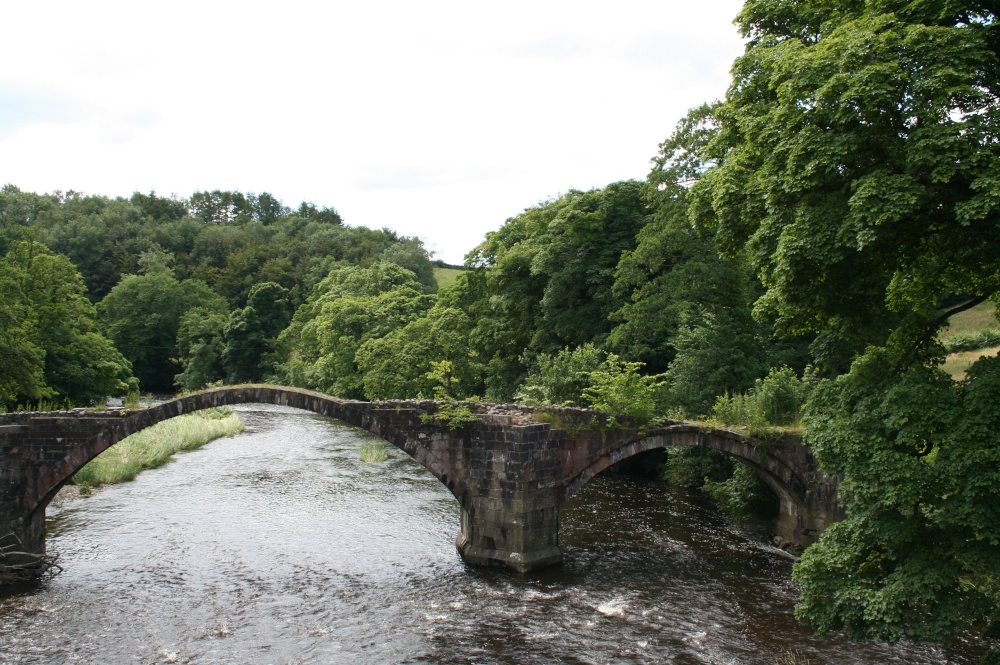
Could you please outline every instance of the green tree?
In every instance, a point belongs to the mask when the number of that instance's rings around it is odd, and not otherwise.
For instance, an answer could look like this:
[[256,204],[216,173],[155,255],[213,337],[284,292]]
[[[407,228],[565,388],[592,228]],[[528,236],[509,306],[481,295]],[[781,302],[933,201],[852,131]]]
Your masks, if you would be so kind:
[[179,281],[167,272],[156,272],[152,274],[126,276],[99,304],[98,309],[105,332],[131,363],[142,388],[149,391],[168,392],[172,390],[177,367],[173,359],[179,355],[176,343],[181,317],[190,309],[199,305],[217,311],[226,311],[226,302],[204,283],[197,280]]
[[644,192],[653,212],[652,221],[638,232],[636,248],[623,253],[615,271],[614,291],[624,301],[622,307],[610,315],[617,324],[610,334],[608,346],[630,360],[644,362],[651,372],[664,372],[677,355],[676,339],[684,324],[704,313],[720,309],[749,311],[751,291],[747,273],[738,260],[723,260],[717,254],[713,232],[695,228],[688,218],[690,185],[700,178],[707,165],[702,160],[706,144],[717,132],[712,118],[713,106],[704,105],[690,111],[678,124],[671,136],[661,144]]
[[644,186],[635,180],[610,184],[602,189],[589,192],[571,192],[545,210],[546,224],[543,232],[536,238],[531,271],[545,277],[546,283],[540,305],[542,318],[531,347],[539,351],[554,351],[565,345],[576,346],[590,342],[602,345],[610,329],[609,315],[622,304],[622,298],[613,292],[614,272],[623,253],[635,248],[637,235],[649,220],[649,210],[642,195]]
[[44,372],[45,351],[37,345],[37,321],[22,287],[24,281],[6,258],[0,265],[0,291],[5,295],[0,301],[0,405],[10,409],[19,403],[51,396],[53,391],[45,385]]
[[290,324],[278,337],[277,344],[283,361],[278,369],[279,376],[289,384],[317,389],[335,395],[351,398],[364,398],[363,374],[356,364],[356,355],[360,347],[369,340],[381,338],[424,315],[433,303],[435,297],[426,294],[413,273],[392,263],[378,262],[368,268],[352,266],[335,269],[316,287],[312,295],[295,313]]
[[[730,255],[748,255],[765,289],[754,310],[760,318],[774,318],[781,334],[814,336],[813,354],[827,374],[847,373],[819,384],[806,408],[807,438],[827,472],[842,474],[847,519],[827,530],[797,566],[795,576],[803,591],[798,616],[822,630],[842,630],[863,637],[947,639],[957,631],[997,621],[1000,538],[997,533],[1000,478],[1000,424],[987,404],[996,389],[996,359],[979,360],[965,382],[955,383],[935,366],[941,354],[934,337],[948,315],[1000,292],[1000,224],[996,223],[1000,186],[1000,56],[996,8],[984,3],[875,1],[802,3],[750,0],[738,19],[748,46],[733,68],[734,79],[726,100],[715,115],[721,130],[708,149],[717,164],[693,187],[693,216],[716,229],[720,246]],[[942,306],[955,294],[970,294],[966,302],[950,309]]]
[[41,212],[58,204],[52,197],[44,197],[31,193],[23,192],[16,186],[8,184],[0,188],[0,253],[6,254],[13,242],[24,240]]
[[227,191],[213,190],[196,192],[191,196],[189,204],[193,216],[198,217],[209,223],[220,224],[245,223],[253,218],[254,211],[252,203],[245,195],[238,191]]
[[574,190],[557,199],[537,205],[508,220],[500,230],[487,234],[487,239],[468,256],[464,287],[472,298],[477,328],[471,333],[487,363],[487,396],[499,400],[510,399],[527,374],[527,360],[536,353],[555,353],[565,347],[575,347],[589,342],[602,345],[612,327],[608,315],[622,306],[626,297],[613,292],[614,272],[622,253],[635,247],[637,233],[650,219],[642,194],[643,183],[628,180],[586,192]]
[[855,637],[886,639],[909,638],[947,640],[958,632],[1000,622],[1000,415],[995,405],[1000,397],[1000,358],[990,357],[973,364],[964,381],[957,383],[936,367],[917,363],[902,373],[894,368],[896,358],[884,349],[874,349],[854,363],[851,373],[819,385],[808,407],[808,440],[828,473],[843,474],[841,497],[847,507],[847,518],[824,532],[819,542],[807,549],[793,575],[803,591],[797,615],[823,631],[844,631]]
[[482,389],[482,366],[469,342],[469,334],[472,324],[468,316],[461,310],[451,307],[435,305],[423,316],[379,338],[369,339],[360,346],[356,354],[356,363],[363,376],[364,394],[367,399],[396,399],[423,396],[431,399],[437,384],[431,375],[434,364],[448,361],[450,383],[447,389],[453,399],[465,399]]
[[47,208],[39,212],[34,227],[53,251],[67,255],[83,276],[89,296],[93,302],[100,299],[118,283],[123,275],[138,272],[138,257],[144,252],[154,248],[154,243],[142,234],[148,220],[141,209],[122,199],[113,200],[100,196],[86,196],[75,193],[69,193],[59,199],[59,205]]
[[592,385],[591,373],[600,369],[606,369],[606,354],[594,345],[589,343],[573,349],[565,348],[554,354],[542,354],[538,356],[535,366],[515,395],[515,399],[520,403],[543,405],[570,406],[581,406],[585,404],[584,391]]
[[718,396],[731,392],[742,392],[752,387],[756,378],[764,372],[764,350],[759,340],[758,326],[743,308],[719,309],[715,311],[698,311],[685,319],[675,338],[676,355],[665,375],[669,386],[667,401],[674,406],[679,406],[690,415],[704,415],[710,411]]
[[224,335],[230,316],[223,311],[196,306],[184,313],[179,320],[176,345],[178,355],[176,361],[183,370],[175,376],[174,383],[180,389],[186,391],[194,391],[225,378],[226,371],[223,365],[223,354],[226,348]]
[[233,312],[225,329],[226,344],[222,360],[230,382],[237,383],[258,381],[272,368],[275,360],[273,356],[277,336],[287,327],[291,316],[288,297],[288,290],[273,282],[257,283],[251,288],[246,307]]
[[590,373],[590,386],[584,389],[583,395],[591,408],[613,414],[623,414],[633,417],[640,423],[647,423],[660,413],[663,407],[664,375],[640,375],[642,363],[621,361],[615,354],[609,354],[604,365]]
[[[19,358],[26,365],[15,372],[18,397],[27,399],[45,396],[78,404],[84,404],[126,392],[131,375],[131,366],[107,338],[100,334],[97,327],[95,306],[86,298],[82,277],[67,257],[52,253],[45,246],[32,242],[14,243],[4,259],[4,270],[10,290],[5,292],[11,300],[10,314],[25,316],[24,324],[7,327],[6,333],[12,346],[3,353],[10,359]],[[42,359],[42,378],[44,387],[38,385],[37,359]]]
[[381,255],[380,260],[394,263],[414,273],[426,292],[433,293],[437,291],[437,284],[433,271],[433,264],[420,239],[404,237],[386,249]]
[[814,353],[824,368],[846,372],[853,357],[870,343],[881,344],[897,329],[911,347],[928,342],[941,320],[940,303],[953,294],[989,295],[1000,289],[1000,225],[996,224],[1000,175],[1000,116],[997,106],[1000,70],[993,9],[974,3],[855,2],[796,5],[770,0],[751,0],[737,19],[749,43],[733,68],[734,79],[725,102],[715,114],[721,130],[707,152],[718,164],[694,186],[696,218],[717,228],[721,248],[731,255],[747,253],[766,290],[755,306],[760,314],[774,317],[781,333],[815,335]]

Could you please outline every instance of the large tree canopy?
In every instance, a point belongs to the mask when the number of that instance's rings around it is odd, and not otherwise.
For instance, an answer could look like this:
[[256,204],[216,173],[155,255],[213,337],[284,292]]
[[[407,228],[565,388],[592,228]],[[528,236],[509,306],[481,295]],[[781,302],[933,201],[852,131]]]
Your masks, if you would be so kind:
[[539,204],[510,219],[498,231],[487,234],[486,240],[467,256],[467,265],[473,272],[466,283],[476,300],[488,305],[477,314],[474,336],[488,365],[487,394],[494,399],[509,399],[528,373],[522,354],[553,353],[567,345],[576,346],[589,342],[603,343],[611,329],[609,315],[623,305],[626,297],[613,291],[615,269],[623,252],[635,248],[637,234],[649,221],[649,210],[642,195],[644,184],[637,181],[624,181],[586,192],[573,190],[559,198]]
[[132,374],[129,363],[97,328],[95,307],[85,296],[85,287],[80,274],[67,257],[53,253],[41,244],[29,241],[14,243],[0,265],[0,288],[4,293],[0,316],[0,404],[46,397],[83,405],[126,391]]
[[317,389],[337,396],[360,399],[364,397],[363,375],[358,368],[356,354],[365,342],[383,337],[424,315],[433,304],[434,296],[426,294],[415,274],[392,263],[378,262],[367,268],[352,266],[335,269],[315,287],[313,294],[296,312],[289,326],[277,337],[277,348],[284,361],[278,368],[281,380],[293,385]]
[[794,573],[803,595],[797,614],[824,631],[843,630],[856,637],[897,639],[903,637],[945,640],[960,631],[1000,620],[1000,410],[1000,358],[986,358],[973,365],[965,381],[955,383],[940,369],[917,364],[900,374],[893,371],[889,354],[879,349],[858,360],[851,373],[820,385],[813,397],[808,441],[830,474],[842,474],[841,496],[848,509],[848,518],[824,531],[820,541],[807,550]]
[[747,250],[767,291],[757,304],[758,311],[775,316],[785,333],[820,333],[813,351],[829,368],[846,370],[852,354],[900,329],[913,345],[930,338],[924,333],[938,320],[941,301],[953,294],[989,295],[1000,289],[1000,228],[997,224],[1000,186],[999,37],[991,4],[962,2],[784,2],[750,0],[738,20],[749,41],[745,55],[734,62],[734,81],[717,115],[722,129],[708,151],[719,164],[694,187],[700,220],[718,226],[721,247],[731,254]]
[[827,471],[842,474],[848,516],[805,553],[795,575],[804,592],[798,615],[822,630],[842,630],[865,637],[942,639],[960,630],[997,621],[1000,554],[996,509],[1000,502],[1000,425],[987,405],[996,393],[996,359],[979,360],[963,383],[953,381],[936,367],[941,353],[934,336],[951,312],[943,304],[961,294],[972,304],[1000,291],[1000,113],[1000,30],[992,3],[934,1],[803,2],[750,0],[738,19],[749,45],[734,66],[732,87],[715,116],[721,127],[707,152],[717,164],[693,187],[694,217],[716,230],[720,245],[730,256],[746,252],[765,289],[754,310],[758,317],[774,318],[785,335],[814,335],[813,353],[828,375],[846,373],[819,386],[807,410],[807,437]]
[[271,357],[277,337],[288,324],[291,317],[288,304],[288,291],[278,284],[271,282],[263,282],[254,285],[250,291],[246,307],[233,312],[225,330],[226,345],[222,358],[230,383],[239,383],[259,381],[272,370],[275,359]]
[[131,363],[142,388],[149,391],[168,392],[174,388],[174,377],[178,369],[175,359],[178,355],[177,336],[182,316],[193,307],[204,307],[216,311],[225,311],[225,301],[203,282],[194,279],[179,281],[168,270],[151,274],[126,276],[99,304],[101,319],[107,335]]

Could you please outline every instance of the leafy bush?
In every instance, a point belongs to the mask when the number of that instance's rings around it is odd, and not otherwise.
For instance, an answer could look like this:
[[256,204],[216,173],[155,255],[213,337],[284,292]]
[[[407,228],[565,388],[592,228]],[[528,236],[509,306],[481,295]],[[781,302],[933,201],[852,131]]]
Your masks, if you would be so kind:
[[748,467],[742,464],[737,464],[731,477],[721,482],[706,480],[703,489],[729,513],[738,519],[763,518],[772,518],[777,514],[778,504],[775,496],[763,481]]
[[633,417],[641,424],[649,423],[661,409],[666,385],[663,375],[642,375],[638,373],[643,363],[621,361],[616,354],[608,354],[604,366],[590,373],[590,386],[584,389],[583,395],[591,408],[610,413],[619,413]]
[[689,414],[700,415],[710,412],[717,395],[726,391],[741,392],[753,386],[754,378],[760,375],[763,350],[754,332],[756,324],[747,312],[724,309],[714,313],[706,312],[690,317],[678,331],[674,343],[677,353],[666,374],[669,385],[669,404],[683,408]]
[[640,373],[643,363],[622,361],[616,354],[607,354],[589,343],[572,350],[564,349],[553,356],[545,355],[539,356],[537,369],[530,374],[515,396],[519,403],[567,406],[583,405],[607,413],[629,415],[642,424],[650,422],[656,414],[662,411],[666,386],[663,375],[644,375]]
[[807,384],[797,377],[794,371],[788,367],[773,369],[763,380],[758,379],[753,390],[753,396],[756,401],[758,409],[766,422],[776,425],[790,425],[799,419],[801,409],[807,395]]
[[605,366],[604,353],[592,344],[588,343],[574,349],[565,348],[554,355],[543,354],[538,357],[537,366],[528,376],[523,384],[516,392],[515,399],[518,403],[538,405],[577,406],[583,404],[583,391],[591,385],[591,373]]
[[753,388],[746,393],[726,394],[719,396],[713,409],[713,417],[728,425],[746,426],[752,429],[758,429],[773,425],[791,425],[798,421],[801,410],[809,391],[810,383],[798,378],[793,370],[787,367],[773,368],[765,379],[757,379]]
[[419,416],[422,423],[429,424],[434,421],[447,423],[450,429],[457,430],[468,424],[477,422],[478,418],[471,410],[468,405],[457,403],[449,392],[455,381],[452,374],[453,366],[450,361],[445,360],[437,362],[431,361],[432,370],[426,374],[426,378],[439,383],[433,389],[435,401],[441,402],[434,414],[426,414]]
[[717,398],[713,411],[714,418],[727,425],[748,427],[752,430],[765,428],[767,423],[760,411],[752,393],[739,393],[731,394],[727,393]]
[[993,328],[979,331],[970,331],[958,333],[942,341],[947,354],[968,351],[973,351],[995,346],[1000,346],[1000,329]]

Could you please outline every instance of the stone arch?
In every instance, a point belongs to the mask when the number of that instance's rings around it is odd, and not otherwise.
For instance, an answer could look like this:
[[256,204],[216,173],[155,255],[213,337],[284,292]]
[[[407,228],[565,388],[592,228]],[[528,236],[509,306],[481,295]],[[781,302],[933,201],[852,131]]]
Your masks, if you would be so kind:
[[[178,416],[211,408],[249,403],[260,403],[291,407],[327,416],[372,433],[404,452],[423,466],[448,489],[464,507],[465,483],[451,476],[446,464],[427,447],[408,437],[403,427],[420,422],[415,408],[405,409],[397,402],[365,402],[341,399],[313,391],[279,386],[247,385],[211,389],[179,397],[155,406],[129,413],[125,418],[117,418],[70,450],[54,471],[57,478],[29,511],[29,522],[37,513],[42,513],[61,488],[87,463],[122,439],[158,423]],[[411,432],[418,427],[405,427]]]
[[638,435],[621,441],[599,455],[577,473],[566,480],[563,500],[570,498],[594,477],[614,464],[646,451],[674,446],[700,447],[719,451],[737,460],[747,466],[766,483],[779,499],[782,515],[797,515],[807,504],[807,485],[788,464],[759,441],[732,431],[715,429],[708,430],[696,425],[684,423],[654,430],[644,435]]

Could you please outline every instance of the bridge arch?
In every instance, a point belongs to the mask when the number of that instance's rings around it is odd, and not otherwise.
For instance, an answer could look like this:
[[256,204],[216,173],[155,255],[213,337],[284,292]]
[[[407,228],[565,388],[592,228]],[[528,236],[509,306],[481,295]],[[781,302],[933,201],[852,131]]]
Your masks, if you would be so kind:
[[644,452],[661,448],[683,446],[717,450],[747,466],[766,483],[778,498],[781,506],[781,518],[796,516],[807,504],[807,485],[789,464],[779,456],[770,452],[767,445],[760,441],[729,430],[709,429],[694,424],[680,423],[625,439],[609,449],[601,452],[586,466],[566,481],[563,501],[570,498],[598,474],[617,463]]
[[[372,433],[404,452],[423,466],[448,489],[459,502],[464,505],[465,484],[450,475],[446,464],[428,447],[412,440],[400,427],[400,419],[407,419],[398,402],[381,409],[382,403],[345,400],[308,390],[278,386],[251,385],[211,389],[179,397],[155,406],[133,412],[92,436],[86,445],[70,450],[55,470],[57,477],[54,484],[41,496],[30,510],[30,514],[43,511],[58,492],[82,467],[115,444],[128,436],[175,417],[212,408],[250,403],[260,403],[291,407],[327,416]],[[380,417],[380,411],[391,417]]]

